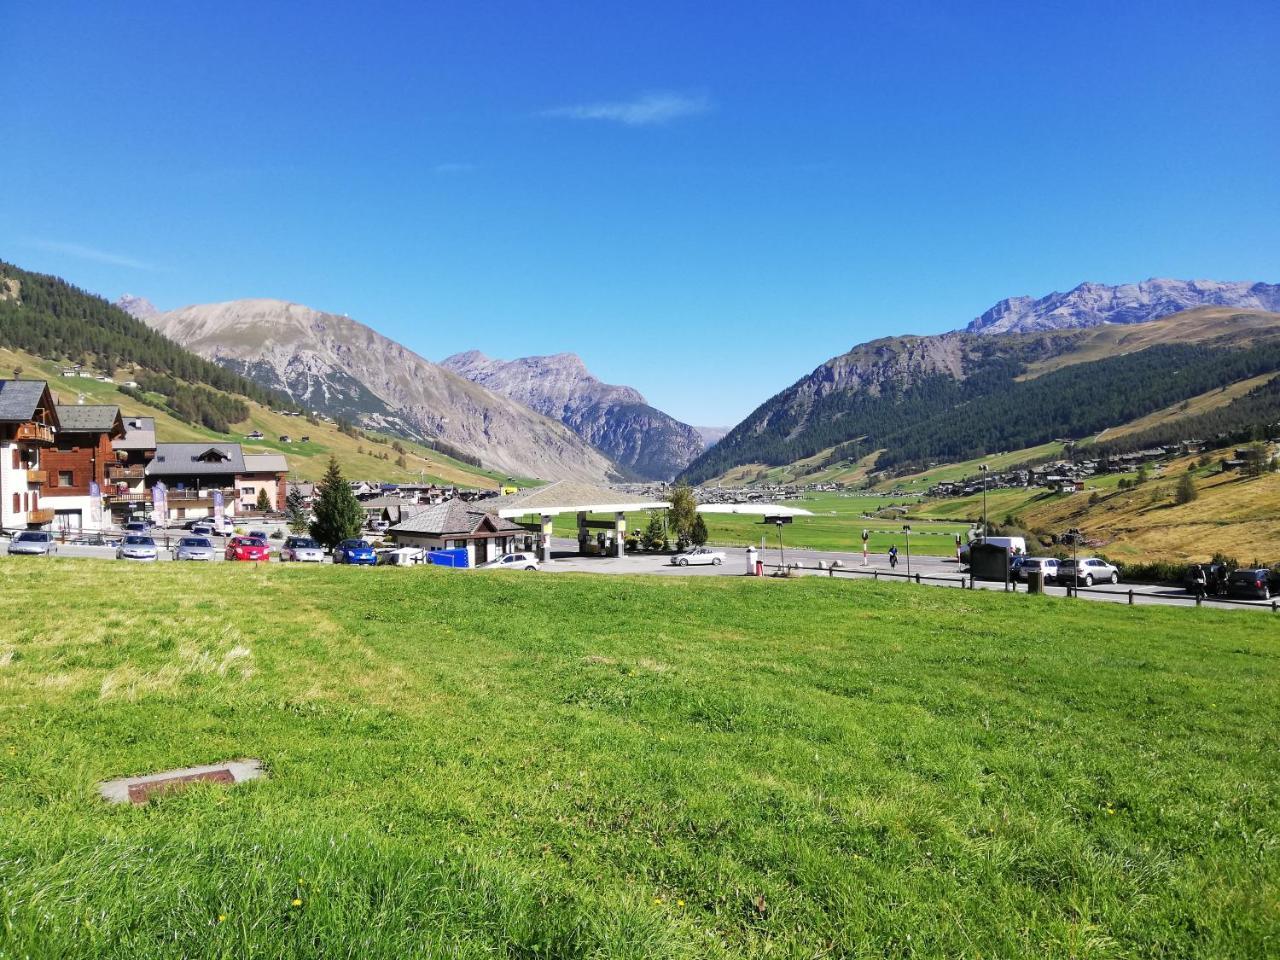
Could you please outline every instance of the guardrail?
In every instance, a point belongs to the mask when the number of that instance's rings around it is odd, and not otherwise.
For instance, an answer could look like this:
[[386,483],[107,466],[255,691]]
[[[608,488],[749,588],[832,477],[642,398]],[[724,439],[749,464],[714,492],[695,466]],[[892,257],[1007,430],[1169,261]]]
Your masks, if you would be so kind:
[[[1207,605],[1218,604],[1228,608],[1233,607],[1269,610],[1273,613],[1280,613],[1280,598],[1272,599],[1269,603],[1216,596],[1170,593],[1152,594],[1136,591],[1132,588],[1120,590],[1064,584],[1067,599],[1082,594],[1124,598],[1128,605],[1192,605],[1198,608]],[[895,579],[924,584],[955,585],[962,589],[976,589],[976,583],[972,576],[953,577],[891,571],[871,568],[819,565],[763,563],[761,568],[775,571],[775,575],[789,575],[793,572],[814,575],[825,574],[829,577],[854,576],[871,577],[874,581]],[[1018,580],[1010,580],[1003,585],[1008,592],[1020,592]],[[992,589],[998,588],[1001,581],[982,581],[993,585]],[[1024,585],[1022,592],[1028,592]]]

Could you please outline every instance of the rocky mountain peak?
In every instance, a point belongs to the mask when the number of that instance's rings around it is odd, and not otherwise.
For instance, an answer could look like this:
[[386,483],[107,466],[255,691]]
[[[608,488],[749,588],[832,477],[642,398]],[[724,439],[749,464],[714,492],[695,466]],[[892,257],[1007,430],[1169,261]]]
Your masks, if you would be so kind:
[[125,293],[115,301],[115,305],[137,319],[144,321],[161,313],[146,297]]

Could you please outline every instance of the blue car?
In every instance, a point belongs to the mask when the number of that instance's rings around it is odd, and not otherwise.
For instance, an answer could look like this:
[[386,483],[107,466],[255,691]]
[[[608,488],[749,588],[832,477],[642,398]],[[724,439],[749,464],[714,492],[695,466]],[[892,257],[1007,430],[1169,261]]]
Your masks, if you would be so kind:
[[376,565],[377,560],[375,551],[367,542],[361,539],[349,539],[343,541],[334,549],[333,560],[334,564]]

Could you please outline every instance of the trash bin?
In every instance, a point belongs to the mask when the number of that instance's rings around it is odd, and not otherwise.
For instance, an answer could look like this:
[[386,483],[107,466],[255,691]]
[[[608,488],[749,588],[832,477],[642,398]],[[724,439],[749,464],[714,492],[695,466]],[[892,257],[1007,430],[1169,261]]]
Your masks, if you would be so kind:
[[1037,594],[1044,592],[1044,579],[1045,575],[1043,570],[1028,570],[1026,573],[1028,588],[1028,593]]

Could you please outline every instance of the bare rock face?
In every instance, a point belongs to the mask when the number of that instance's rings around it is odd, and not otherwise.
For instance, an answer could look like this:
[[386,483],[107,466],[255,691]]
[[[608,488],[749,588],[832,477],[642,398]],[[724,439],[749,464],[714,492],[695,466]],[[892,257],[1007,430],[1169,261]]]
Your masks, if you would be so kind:
[[609,480],[620,473],[610,461],[562,424],[422,358],[400,344],[351,319],[279,300],[253,299],[187,307],[143,318],[150,326],[194,352],[290,396],[310,409],[418,438],[441,441],[478,456],[485,466],[511,474],[547,479]]
[[160,312],[147,298],[126,293],[116,300],[115,305],[137,319],[146,321]]
[[1198,307],[1219,306],[1266,311],[1280,311],[1280,285],[1250,282],[1225,282],[1206,280],[1150,279],[1142,282],[1115,286],[1086,282],[1065,293],[1054,292],[1038,299],[1024,296],[1002,300],[968,325],[967,331],[984,334],[1013,333],[1088,327],[1106,323],[1127,324],[1144,322]]
[[441,365],[474,382],[558,420],[624,468],[644,479],[670,480],[706,448],[698,430],[650,406],[639,392],[630,387],[607,384],[593,376],[579,357],[571,353],[507,360],[492,359],[475,350],[445,358]]

